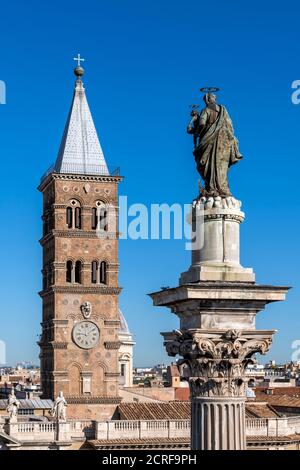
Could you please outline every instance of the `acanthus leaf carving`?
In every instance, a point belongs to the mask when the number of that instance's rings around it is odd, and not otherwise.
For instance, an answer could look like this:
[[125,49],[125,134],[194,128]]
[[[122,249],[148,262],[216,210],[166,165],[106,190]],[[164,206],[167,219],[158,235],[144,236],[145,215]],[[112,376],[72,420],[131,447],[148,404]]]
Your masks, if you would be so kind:
[[236,397],[245,395],[248,381],[245,375],[245,370],[248,364],[256,362],[252,357],[256,353],[264,354],[268,351],[272,341],[272,335],[267,333],[258,337],[257,332],[247,332],[247,334],[236,330],[229,330],[224,333],[218,332],[204,333],[198,330],[192,330],[178,331],[165,334],[165,344],[167,352],[171,356],[182,355],[183,359],[179,361],[179,366],[189,377],[191,392],[193,396],[227,396]]

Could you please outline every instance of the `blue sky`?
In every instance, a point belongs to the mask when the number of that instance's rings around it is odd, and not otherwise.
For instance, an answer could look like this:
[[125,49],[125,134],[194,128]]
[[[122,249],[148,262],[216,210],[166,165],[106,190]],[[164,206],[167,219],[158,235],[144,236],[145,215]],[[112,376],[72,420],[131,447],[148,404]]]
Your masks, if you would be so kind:
[[[0,77],[7,85],[7,105],[0,105],[1,143],[1,190],[0,207],[2,224],[0,243],[2,247],[1,292],[1,323],[0,338],[7,342],[7,361],[38,360],[37,336],[40,331],[41,305],[37,294],[41,285],[41,249],[38,242],[41,235],[41,196],[36,189],[40,178],[56,157],[73,91],[73,58],[79,51],[85,59],[85,83],[88,99],[108,164],[112,167],[120,166],[125,179],[120,188],[120,194],[128,196],[129,203],[189,203],[196,194],[198,177],[191,152],[192,141],[185,131],[191,102],[201,103],[199,87],[210,85],[220,86],[219,101],[226,105],[232,117],[244,160],[230,172],[232,194],[242,200],[247,219],[241,227],[241,257],[243,266],[253,266],[259,283],[293,286],[285,303],[271,305],[258,316],[258,327],[279,329],[269,359],[291,360],[291,341],[300,338],[299,231],[299,145],[300,107],[291,103],[291,83],[300,77],[299,5],[295,2],[278,3],[253,1],[247,5],[237,1],[216,1],[212,3],[192,0],[139,0],[36,1],[23,2],[19,0],[1,5],[0,43],[1,47]],[[189,254],[184,248],[184,241],[174,240],[135,241],[121,240],[120,245],[120,282],[123,287],[120,304],[136,339],[135,363],[140,366],[168,360],[164,352],[159,332],[171,330],[178,325],[177,319],[166,309],[154,308],[147,294],[165,285],[176,286],[179,274],[189,266]]]

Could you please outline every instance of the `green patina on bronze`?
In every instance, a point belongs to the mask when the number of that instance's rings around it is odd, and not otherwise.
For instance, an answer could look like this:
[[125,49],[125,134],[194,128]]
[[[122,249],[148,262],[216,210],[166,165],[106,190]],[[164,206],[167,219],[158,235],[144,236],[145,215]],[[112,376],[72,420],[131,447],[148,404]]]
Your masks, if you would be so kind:
[[238,142],[235,136],[231,119],[225,107],[216,103],[216,96],[211,93],[205,93],[204,100],[207,106],[199,113],[195,108],[191,113],[192,118],[187,128],[187,132],[194,135],[194,153],[198,171],[203,179],[205,184],[205,189],[201,192],[205,196],[217,196],[226,197],[231,195],[228,182],[228,168],[243,158],[239,151]]

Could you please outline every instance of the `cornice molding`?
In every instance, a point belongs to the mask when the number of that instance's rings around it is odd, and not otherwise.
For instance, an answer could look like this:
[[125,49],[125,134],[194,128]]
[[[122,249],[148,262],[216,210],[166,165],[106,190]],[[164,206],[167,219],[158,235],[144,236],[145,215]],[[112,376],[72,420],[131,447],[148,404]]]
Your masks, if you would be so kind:
[[60,230],[53,229],[39,240],[39,243],[43,246],[50,240],[55,237],[64,238],[86,238],[102,240],[118,240],[120,232],[106,232],[101,236],[97,235],[96,230],[91,230],[89,231],[77,229],[77,230],[72,229]]
[[38,341],[37,344],[41,349],[45,351],[61,349],[68,349],[68,342],[49,341],[48,341],[40,340],[42,341]]
[[119,341],[108,341],[104,343],[105,350],[106,349],[111,350],[118,350],[121,346],[122,343]]
[[112,182],[119,183],[125,178],[121,176],[104,175],[100,176],[101,175],[86,175],[70,174],[66,174],[50,173],[40,184],[38,187],[38,191],[44,191],[49,184],[54,180],[83,181],[107,182]]
[[110,378],[119,378],[120,374],[119,372],[105,372],[105,377]]
[[114,326],[119,327],[120,325],[120,320],[108,320],[110,319],[104,321],[104,323],[105,326]]
[[68,372],[64,371],[53,371],[49,373],[51,374],[49,375],[52,375],[54,377],[64,377],[68,378]]
[[51,328],[57,326],[67,326],[69,322],[67,319],[58,319],[50,318],[52,319],[45,320],[45,321],[40,323],[43,329]]
[[65,326],[69,324],[67,323],[69,323],[67,319],[66,320],[64,319],[51,319],[53,320],[49,320],[54,324],[52,325],[58,325]]
[[122,290],[121,287],[97,286],[93,286],[89,287],[87,286],[73,285],[68,286],[53,286],[44,291],[39,292],[39,295],[43,298],[56,293],[91,294],[119,295]]
[[65,396],[66,400],[68,404],[118,404],[121,402],[121,398],[113,396],[77,396],[79,397],[73,396]]
[[[63,204],[53,203],[51,208],[44,211],[44,215],[48,212],[52,212],[53,214],[55,209],[61,209],[65,210],[71,204],[67,203]],[[92,214],[88,213],[95,207],[95,204],[90,205],[82,204],[80,207],[87,217]],[[119,207],[116,203],[106,199],[105,203],[108,205],[107,210],[112,210],[114,214],[116,210],[120,208]],[[78,199],[78,195],[76,195],[72,198],[69,199]],[[100,199],[104,199],[103,197]]]
[[51,342],[51,345],[53,349],[67,349],[68,347],[68,342],[62,342],[55,341]]
[[231,220],[236,222],[241,223],[244,221],[244,216],[240,214],[242,214],[243,213],[235,214],[205,214],[204,212],[204,220],[220,220],[222,219],[227,220]]

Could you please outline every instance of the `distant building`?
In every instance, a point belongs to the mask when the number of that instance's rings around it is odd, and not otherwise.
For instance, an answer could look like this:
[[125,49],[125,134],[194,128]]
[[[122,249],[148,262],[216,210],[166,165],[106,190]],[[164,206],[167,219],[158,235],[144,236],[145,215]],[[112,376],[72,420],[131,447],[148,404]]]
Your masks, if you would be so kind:
[[120,386],[127,387],[132,387],[133,383],[133,348],[135,344],[133,337],[130,331],[127,323],[125,318],[120,309],[119,310],[120,327],[119,334],[119,340],[121,344],[119,350],[119,358],[120,376],[119,380]]
[[181,380],[180,379],[180,373],[178,367],[176,363],[173,363],[167,367],[167,385],[175,388],[180,387]]

